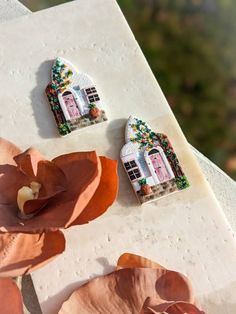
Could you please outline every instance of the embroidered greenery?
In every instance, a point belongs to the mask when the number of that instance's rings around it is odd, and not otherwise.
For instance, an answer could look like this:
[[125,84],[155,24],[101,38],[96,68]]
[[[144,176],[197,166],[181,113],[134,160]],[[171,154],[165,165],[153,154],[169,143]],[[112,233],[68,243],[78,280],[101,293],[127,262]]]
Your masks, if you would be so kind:
[[[156,133],[151,130],[145,122],[139,119],[135,118],[135,123],[130,125],[134,132],[134,136],[130,138],[131,142],[139,144],[139,149],[146,148],[152,148],[157,145],[161,146],[165,154],[174,173],[176,180],[176,184],[179,190],[187,188],[190,185],[186,177],[183,172],[178,159],[170,142],[165,134],[160,133]],[[144,179],[138,181],[141,186],[142,185],[142,181]]]
[[59,124],[58,127],[59,132],[61,135],[65,135],[71,132],[69,127],[68,123],[64,122],[66,123]]
[[60,92],[66,89],[67,86],[71,84],[71,80],[69,78],[73,75],[73,71],[70,69],[66,70],[67,66],[58,59],[57,59],[54,64],[52,70],[52,79],[51,88]]
[[147,184],[146,178],[142,178],[144,179],[141,179],[137,182],[141,185],[139,186],[142,186]]
[[47,87],[46,92],[46,94],[48,98],[51,108],[52,112],[53,111],[57,124],[60,135],[65,135],[71,132],[69,124],[66,122],[63,115],[62,110],[60,106],[59,101],[56,95],[56,91],[53,89],[52,88],[51,84]]
[[158,139],[155,133],[149,128],[145,122],[139,119],[135,118],[136,123],[130,125],[134,132],[135,130],[135,136],[131,138],[130,137],[131,142],[139,144],[140,148],[146,147],[152,148],[155,143]]
[[94,103],[90,103],[89,105],[89,109],[97,108],[96,104]]
[[186,188],[190,186],[190,185],[188,181],[186,176],[184,175],[180,177],[177,177],[176,180],[176,184],[179,190],[185,189]]

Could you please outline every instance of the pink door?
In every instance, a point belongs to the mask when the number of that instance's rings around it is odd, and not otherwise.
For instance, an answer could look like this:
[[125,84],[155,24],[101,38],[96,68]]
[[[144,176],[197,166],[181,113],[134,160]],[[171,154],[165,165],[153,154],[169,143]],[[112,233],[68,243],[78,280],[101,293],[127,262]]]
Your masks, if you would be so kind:
[[149,157],[151,161],[154,168],[156,174],[160,182],[164,182],[165,181],[170,180],[170,176],[167,169],[162,157],[159,152],[154,154],[149,155]]
[[74,98],[72,94],[67,92],[64,96],[63,94],[63,99],[66,106],[66,107],[71,119],[79,118],[81,115]]

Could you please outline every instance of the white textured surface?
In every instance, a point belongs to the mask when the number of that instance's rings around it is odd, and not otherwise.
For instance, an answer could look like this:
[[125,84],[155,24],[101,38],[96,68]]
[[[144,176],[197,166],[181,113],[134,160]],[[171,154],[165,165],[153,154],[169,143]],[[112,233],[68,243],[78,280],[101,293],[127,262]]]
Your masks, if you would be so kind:
[[236,182],[229,177],[229,176],[202,154],[198,151],[195,148],[191,147],[194,154],[197,158],[199,164],[206,178],[214,192],[214,193],[224,212],[226,217],[229,222],[234,233],[236,234]]
[[[191,147],[196,157],[203,172],[224,212],[235,234],[236,232],[236,182],[228,176],[219,168],[214,164],[206,157],[193,147]],[[25,14],[29,14],[30,12],[27,8],[22,5],[19,1],[15,0],[0,0],[0,22],[14,18]]]
[[[213,314],[224,313],[233,314],[236,310],[236,277],[234,266],[236,261],[234,240],[222,213],[191,155],[189,148],[169,110],[165,100],[123,19],[112,0],[97,0],[96,10],[90,8],[91,2],[81,1],[29,16],[3,25],[0,31],[0,39],[5,41],[5,47],[1,47],[1,58],[4,62],[0,75],[5,93],[0,95],[1,113],[1,135],[9,138],[25,147],[34,142],[50,157],[57,154],[72,150],[97,148],[99,152],[118,159],[120,146],[124,143],[123,132],[126,117],[133,113],[147,120],[155,130],[167,133],[172,141],[192,185],[190,189],[143,207],[138,207],[124,172],[120,168],[120,177],[121,181],[119,197],[115,205],[106,215],[88,225],[67,230],[67,251],[53,262],[34,274],[33,278],[38,295],[45,313],[53,313],[71,289],[91,277],[111,270],[119,254],[127,250],[146,255],[169,267],[186,273],[192,280],[198,296],[207,313]],[[106,127],[96,128],[96,135],[93,127],[63,139],[56,138],[56,130],[42,90],[48,81],[51,62],[44,63],[48,58],[52,59],[59,54],[63,55],[92,75],[101,86],[106,104],[109,104],[111,123]],[[13,45],[18,48],[16,59]],[[9,90],[9,85],[15,88]],[[19,44],[24,40],[24,45]]]
[[28,9],[19,2],[14,0],[0,0],[0,22],[3,22],[9,20],[13,18],[19,17],[30,12]]

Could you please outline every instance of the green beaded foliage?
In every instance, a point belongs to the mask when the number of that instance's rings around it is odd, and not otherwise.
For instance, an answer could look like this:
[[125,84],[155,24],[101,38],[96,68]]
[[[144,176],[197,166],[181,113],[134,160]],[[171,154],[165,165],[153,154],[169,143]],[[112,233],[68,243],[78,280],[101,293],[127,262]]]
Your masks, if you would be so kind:
[[131,127],[135,132],[135,137],[131,138],[130,137],[131,142],[136,143],[138,143],[140,148],[146,147],[148,146],[149,148],[153,147],[153,146],[158,139],[155,133],[148,127],[146,123],[139,119],[135,118],[136,122],[135,123],[130,125]]
[[179,190],[185,189],[186,188],[190,186],[190,185],[188,181],[186,176],[184,175],[185,176],[177,177],[176,180],[176,184]]
[[54,64],[52,70],[52,80],[50,84],[48,86],[46,90],[46,94],[50,104],[52,112],[53,112],[57,125],[60,135],[65,135],[71,132],[71,129],[69,124],[65,119],[58,98],[58,93],[64,91],[67,87],[67,86],[71,84],[71,80],[69,78],[73,75],[73,71],[70,69],[66,70],[67,66],[63,63],[62,63],[60,59],[57,59]]
[[66,65],[59,60],[61,59],[57,59],[54,64],[52,70],[52,79],[51,88],[59,92],[63,91],[67,86],[71,84],[71,80],[69,78],[73,75],[73,71],[70,69],[66,70]]
[[54,115],[60,135],[65,135],[71,132],[70,127],[66,121],[63,114],[62,110],[60,106],[59,101],[56,95],[56,91],[51,88],[51,84],[49,84],[46,90],[46,94],[52,111]]
[[184,174],[181,167],[178,159],[170,142],[168,138],[165,134],[160,133],[156,133],[151,130],[145,122],[139,119],[135,118],[135,123],[130,125],[135,133],[134,137],[130,137],[130,141],[134,143],[138,143],[141,150],[145,148],[151,148],[157,145],[161,146],[168,160],[176,179],[176,184],[179,190],[185,189],[190,185],[187,178]]
[[62,123],[64,124],[60,124],[59,123],[58,128],[60,135],[65,135],[70,133],[71,131],[68,125],[68,123]]
[[89,106],[90,109],[96,108],[97,107],[95,103],[90,103]]
[[146,178],[143,178],[138,181],[138,182],[140,186],[145,185],[147,182]]

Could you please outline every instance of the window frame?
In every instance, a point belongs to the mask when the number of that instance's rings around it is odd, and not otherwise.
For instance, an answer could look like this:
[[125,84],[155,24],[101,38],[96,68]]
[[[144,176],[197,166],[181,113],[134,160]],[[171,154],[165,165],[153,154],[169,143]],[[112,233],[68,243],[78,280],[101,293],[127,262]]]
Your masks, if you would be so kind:
[[[138,165],[137,161],[134,159],[130,159],[132,160],[128,160],[124,162],[124,167],[131,182],[135,182],[141,179],[142,178],[142,174]],[[129,164],[130,169],[127,169],[126,164]],[[131,163],[134,162],[135,164],[135,166],[132,166]],[[132,175],[134,178],[133,180],[131,177]],[[135,171],[137,172],[139,173],[135,173]],[[137,176],[138,174],[138,178]]]

